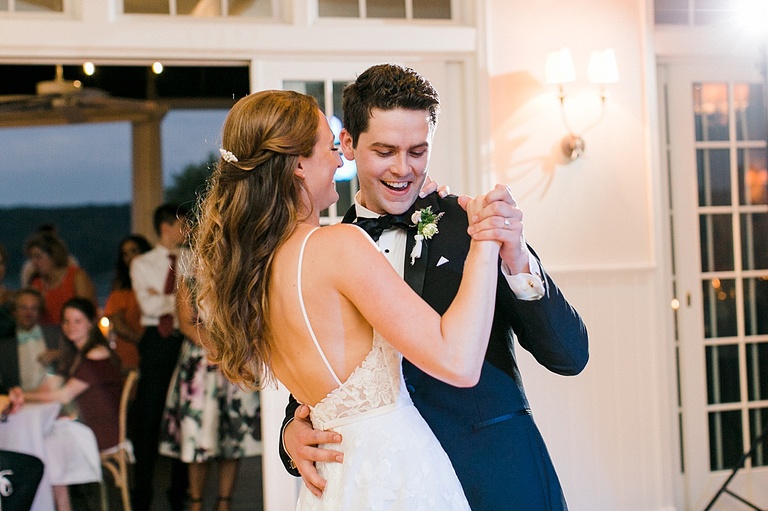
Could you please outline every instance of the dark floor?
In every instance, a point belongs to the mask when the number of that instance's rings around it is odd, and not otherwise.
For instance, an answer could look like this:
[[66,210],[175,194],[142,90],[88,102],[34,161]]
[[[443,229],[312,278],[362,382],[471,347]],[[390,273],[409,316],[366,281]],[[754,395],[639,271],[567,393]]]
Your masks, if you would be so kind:
[[[262,474],[262,458],[258,457],[244,458],[241,462],[231,505],[231,511],[263,511]],[[152,511],[171,511],[166,496],[166,490],[169,486],[170,472],[170,458],[160,456],[156,468],[155,479],[157,483],[155,487],[153,507]],[[204,494],[205,502],[203,509],[207,511],[214,511],[216,502],[218,481],[218,472],[215,462],[211,466]],[[119,495],[111,491],[110,500],[110,511],[121,511]]]

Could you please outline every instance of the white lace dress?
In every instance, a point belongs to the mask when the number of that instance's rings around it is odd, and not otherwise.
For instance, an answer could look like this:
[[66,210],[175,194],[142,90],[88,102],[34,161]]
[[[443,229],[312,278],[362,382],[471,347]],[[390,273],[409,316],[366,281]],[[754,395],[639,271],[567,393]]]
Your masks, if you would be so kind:
[[[342,435],[343,443],[326,446],[344,452],[344,463],[318,463],[318,471],[328,482],[322,498],[317,498],[302,485],[296,510],[313,510],[333,511],[392,510],[412,511],[425,510],[469,510],[469,506],[450,462],[435,436],[414,406],[404,384],[401,368],[401,355],[378,334],[374,334],[372,350],[344,383],[340,382],[321,349],[306,315],[301,288],[301,271],[299,271],[299,297],[308,329],[323,360],[339,386],[311,409],[310,416],[315,429],[336,431]],[[304,250],[309,234],[302,245],[299,262],[301,268]]]

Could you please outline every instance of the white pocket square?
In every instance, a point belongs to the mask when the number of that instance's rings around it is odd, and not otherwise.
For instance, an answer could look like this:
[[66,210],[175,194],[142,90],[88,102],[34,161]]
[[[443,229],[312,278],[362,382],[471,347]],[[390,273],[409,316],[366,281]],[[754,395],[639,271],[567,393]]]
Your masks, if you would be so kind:
[[442,256],[441,256],[436,265],[436,267],[438,267],[449,262],[449,260]]

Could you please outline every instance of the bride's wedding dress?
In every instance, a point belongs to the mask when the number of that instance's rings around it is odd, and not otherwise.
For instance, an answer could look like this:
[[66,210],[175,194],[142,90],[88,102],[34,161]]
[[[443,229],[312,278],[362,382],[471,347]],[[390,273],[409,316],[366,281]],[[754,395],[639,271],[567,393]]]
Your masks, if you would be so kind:
[[343,384],[329,364],[316,338],[305,311],[301,287],[301,268],[306,241],[314,230],[303,241],[299,258],[299,298],[307,327],[325,364],[339,386],[311,409],[310,418],[315,429],[336,431],[342,435],[342,443],[325,446],[345,453],[343,463],[317,463],[318,472],[328,481],[322,498],[317,498],[302,484],[296,510],[352,511],[373,510],[470,510],[462,489],[447,456],[434,435],[413,404],[404,383],[401,368],[401,355],[378,334],[374,334],[372,350]]

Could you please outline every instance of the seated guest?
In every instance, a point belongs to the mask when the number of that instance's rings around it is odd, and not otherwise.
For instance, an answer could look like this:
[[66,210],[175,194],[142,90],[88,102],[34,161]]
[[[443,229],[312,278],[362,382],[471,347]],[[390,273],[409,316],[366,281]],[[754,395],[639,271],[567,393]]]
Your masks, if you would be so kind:
[[[65,404],[75,401],[77,408],[77,419],[93,430],[99,450],[106,450],[119,444],[119,405],[122,388],[122,374],[119,361],[98,328],[96,309],[91,300],[75,297],[65,302],[62,307],[61,318],[61,327],[64,337],[59,358],[59,375],[45,380],[44,384],[35,391],[23,393],[24,402],[43,402],[56,401]],[[53,489],[59,511],[69,509],[69,495],[59,487]]]
[[11,387],[19,386],[25,391],[36,389],[42,383],[48,372],[49,365],[54,359],[60,336],[59,328],[52,325],[40,325],[39,321],[43,308],[43,298],[38,290],[26,288],[15,292],[11,302],[11,314],[15,322],[15,327],[11,334],[0,338],[0,373],[6,386]]
[[32,262],[36,275],[31,282],[31,287],[37,289],[42,293],[45,303],[45,308],[41,323],[46,324],[59,324],[63,302],[73,297],[81,297],[89,300],[96,306],[95,288],[91,279],[83,269],[71,263],[69,253],[63,240],[50,233],[37,233],[27,240],[25,244],[25,252]]
[[26,402],[44,401],[56,401],[66,404],[76,400],[78,419],[93,429],[96,435],[100,450],[108,449],[118,444],[119,430],[119,405],[122,388],[122,375],[118,359],[97,327],[96,309],[89,300],[77,297],[69,300],[62,307],[62,330],[65,340],[61,345],[61,352],[58,361],[59,374],[55,377],[46,379],[43,385],[34,391],[23,393]]
[[138,369],[138,351],[137,346],[143,334],[144,330],[141,324],[141,310],[134,292],[130,274],[130,264],[135,256],[148,252],[152,248],[147,239],[140,235],[129,235],[121,241],[119,245],[114,277],[111,291],[105,303],[104,315],[108,317],[113,331],[116,335],[115,351],[120,359],[123,370]]

